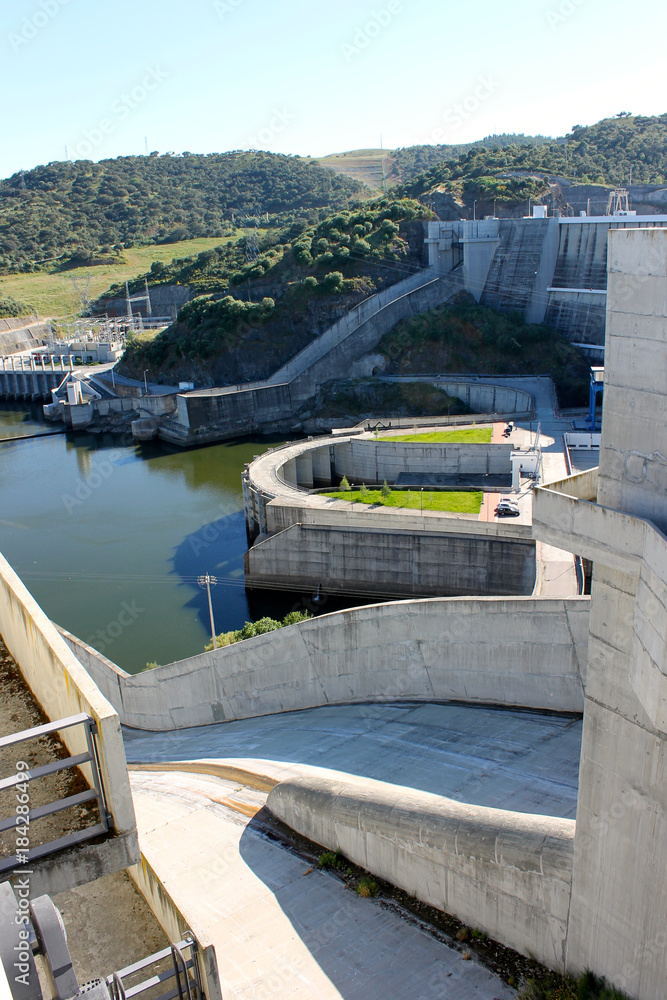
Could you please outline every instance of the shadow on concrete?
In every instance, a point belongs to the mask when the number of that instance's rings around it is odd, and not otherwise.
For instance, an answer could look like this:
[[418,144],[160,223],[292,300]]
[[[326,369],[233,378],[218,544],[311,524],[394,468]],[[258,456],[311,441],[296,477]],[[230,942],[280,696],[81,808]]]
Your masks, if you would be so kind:
[[390,704],[331,706],[156,734],[127,732],[127,758],[134,763],[216,760],[262,773],[261,761],[328,769],[434,793],[477,805],[569,818],[575,818],[582,725],[580,717],[461,704],[396,703]]
[[[378,900],[362,898],[350,890],[333,874],[314,869],[279,841],[269,839],[262,823],[262,812],[246,826],[239,843],[240,856],[253,874],[266,885],[293,930],[337,992],[324,990],[321,995],[342,997],[346,1000],[379,1000],[409,997],[413,1000],[441,1000],[445,997],[474,996],[480,1000],[499,1000],[512,994],[498,980],[476,963],[464,967],[460,954]],[[291,945],[274,965],[274,974],[266,984],[274,996],[292,996],[297,982],[303,984],[303,960],[297,948]],[[286,936],[280,921],[276,921],[281,940]]]

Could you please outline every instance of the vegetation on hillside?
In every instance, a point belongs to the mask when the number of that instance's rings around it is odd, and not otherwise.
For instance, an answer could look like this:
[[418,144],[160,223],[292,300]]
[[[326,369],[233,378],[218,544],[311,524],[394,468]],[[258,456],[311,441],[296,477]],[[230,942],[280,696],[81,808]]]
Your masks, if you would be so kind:
[[306,418],[312,416],[365,419],[418,416],[441,416],[467,414],[471,412],[464,402],[431,384],[420,382],[390,382],[370,377],[364,378],[333,380],[322,385],[314,399],[306,402],[299,416]]
[[[154,264],[148,276],[150,284],[184,282],[200,293],[180,310],[177,322],[148,344],[130,344],[123,359],[122,371],[128,374],[149,367],[152,373],[163,373],[184,362],[198,365],[241,348],[253,371],[227,366],[227,378],[224,364],[212,374],[221,382],[268,375],[363,297],[410,274],[421,265],[422,243],[421,230],[413,248],[409,242],[410,221],[429,214],[420,204],[407,200],[384,200],[337,213],[311,227],[297,223],[273,237],[267,236],[250,253],[247,239],[203,253],[191,260],[167,265]],[[262,357],[248,357],[248,348],[260,345]]]
[[[220,238],[181,241],[175,244],[164,244],[130,248],[111,256],[103,263],[78,267],[59,268],[57,264],[29,273],[17,273],[0,276],[0,296],[31,303],[41,316],[67,318],[88,313],[91,301],[95,300],[113,284],[121,296],[125,298],[125,282],[147,271],[154,262],[168,264],[175,258],[183,261],[196,254],[220,245]],[[228,237],[236,242],[246,230],[238,229],[235,236]],[[251,230],[261,236],[264,230],[255,230],[254,225]]]
[[475,146],[459,157],[453,157],[436,164],[396,190],[405,197],[421,198],[436,190],[450,192],[460,198],[497,199],[500,204],[515,205],[528,199],[541,197],[548,189],[548,181],[554,177],[562,177],[584,184],[624,185],[629,183],[631,170],[633,183],[662,184],[667,177],[667,115],[655,117],[635,117],[622,115],[586,127],[575,125],[572,132],[562,139],[528,146],[516,144],[496,149]]
[[299,218],[311,223],[338,208],[347,208],[363,189],[359,183],[301,158],[256,151],[203,155],[151,155],[147,157],[122,157],[99,161],[53,162],[0,181],[0,272],[27,271],[61,262],[79,265],[99,259],[107,260],[126,247],[202,237],[223,237],[231,231],[230,227],[252,217],[277,226]]
[[407,184],[419,174],[430,169],[440,163],[459,158],[471,152],[482,150],[496,150],[514,146],[519,147],[540,146],[554,141],[548,137],[539,135],[535,136],[522,134],[493,134],[475,142],[459,144],[442,144],[416,145],[395,150],[387,157],[387,169],[390,182]]
[[441,307],[403,321],[383,337],[376,350],[387,358],[387,373],[404,374],[454,373],[513,374],[544,374],[553,377],[562,407],[584,405],[588,398],[590,368],[581,351],[568,342],[561,334],[546,325],[526,323],[522,312],[515,311],[504,314],[478,305],[459,304]]
[[35,314],[34,307],[23,302],[15,299],[11,296],[0,296],[0,318],[11,317],[21,317]]

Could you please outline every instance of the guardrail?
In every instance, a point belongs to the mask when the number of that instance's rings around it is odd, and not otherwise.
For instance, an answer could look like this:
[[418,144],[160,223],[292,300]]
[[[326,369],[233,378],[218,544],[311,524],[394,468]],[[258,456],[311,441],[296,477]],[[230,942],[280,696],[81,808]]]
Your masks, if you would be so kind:
[[[180,941],[109,976],[106,981],[113,1000],[131,1000],[151,990],[151,1000],[173,1000],[177,997],[181,1000],[203,1000],[204,994],[201,983],[197,958],[197,943],[193,936],[186,936]],[[146,980],[127,986],[124,981],[149,968],[157,966],[170,958],[172,963],[166,969],[156,970]],[[175,980],[174,986],[161,993],[155,993],[153,989],[171,980]],[[183,953],[187,949],[191,950],[187,960]]]
[[100,821],[93,825],[64,835],[15,855],[0,860],[0,876],[26,861],[31,862],[66,848],[108,833],[113,830],[113,817],[109,811],[103,786],[96,738],[98,734],[97,724],[89,715],[83,713],[0,738],[0,751],[19,744],[77,726],[84,727],[87,751],[61,759],[30,769],[17,770],[15,774],[0,780],[0,792],[18,787],[55,773],[90,764],[93,787],[83,792],[75,794],[0,820],[0,834],[17,826],[27,826],[49,815],[93,801],[97,802]]

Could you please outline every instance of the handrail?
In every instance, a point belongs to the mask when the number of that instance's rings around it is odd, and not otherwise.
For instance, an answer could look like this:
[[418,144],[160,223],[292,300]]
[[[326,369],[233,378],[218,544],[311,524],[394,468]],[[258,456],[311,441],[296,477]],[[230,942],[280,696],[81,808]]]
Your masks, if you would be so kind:
[[98,729],[95,720],[84,712],[64,719],[54,721],[0,738],[0,751],[36,739],[80,725],[84,727],[87,748],[86,752],[75,754],[35,767],[18,770],[13,774],[0,780],[0,792],[23,785],[47,776],[89,764],[92,775],[92,787],[83,792],[57,799],[33,809],[27,804],[27,812],[0,819],[0,833],[14,827],[27,826],[45,817],[96,800],[99,813],[99,822],[32,847],[21,848],[12,856],[0,859],[0,877],[22,863],[31,862],[99,836],[105,835],[113,830],[114,821],[108,806],[107,797],[103,782],[99,753],[96,740]]
[[[187,932],[183,939],[108,976],[106,981],[115,1000],[131,1000],[171,980],[175,980],[175,985],[151,1000],[205,1000],[198,967],[198,944],[194,936]],[[144,980],[126,988],[124,980],[133,975],[158,964],[167,959],[171,959],[171,965],[161,971],[156,971]],[[186,959],[182,951],[190,948],[190,957]]]

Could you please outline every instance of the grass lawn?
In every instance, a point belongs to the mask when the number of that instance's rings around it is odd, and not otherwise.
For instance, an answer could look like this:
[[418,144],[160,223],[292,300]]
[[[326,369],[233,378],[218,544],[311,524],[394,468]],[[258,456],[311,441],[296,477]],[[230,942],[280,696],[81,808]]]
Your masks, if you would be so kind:
[[491,442],[492,432],[492,427],[475,427],[457,430],[441,431],[377,438],[381,441],[399,442],[432,443],[480,443],[487,444]]
[[41,271],[28,274],[0,275],[0,296],[11,296],[36,308],[42,317],[72,317],[80,313],[81,302],[72,278],[93,300],[115,283],[131,279],[149,270],[154,260],[169,264],[173,258],[184,258],[240,238],[246,230],[239,229],[235,236],[187,240],[169,244],[153,245],[123,250],[121,262],[76,268],[54,272]]
[[438,491],[434,492],[414,490],[392,490],[387,498],[382,496],[382,489],[367,489],[362,497],[362,489],[329,492],[321,494],[333,498],[368,504],[376,504],[387,507],[421,510],[423,501],[423,510],[440,511],[471,514],[479,514],[483,497],[482,491]]

